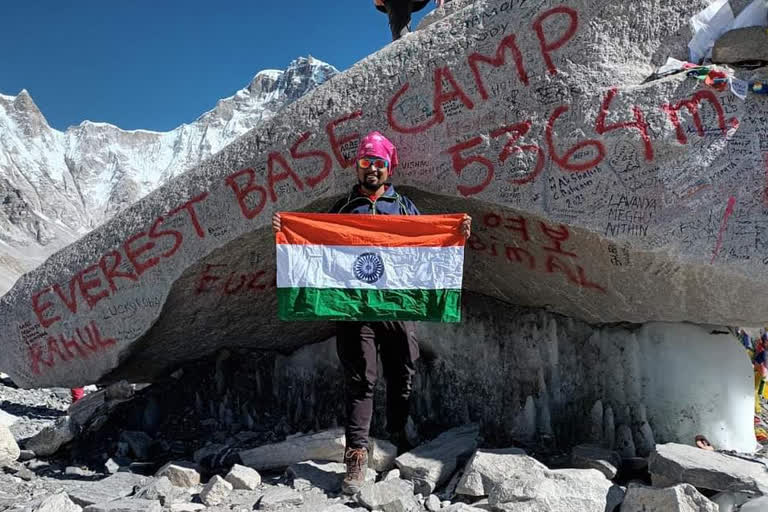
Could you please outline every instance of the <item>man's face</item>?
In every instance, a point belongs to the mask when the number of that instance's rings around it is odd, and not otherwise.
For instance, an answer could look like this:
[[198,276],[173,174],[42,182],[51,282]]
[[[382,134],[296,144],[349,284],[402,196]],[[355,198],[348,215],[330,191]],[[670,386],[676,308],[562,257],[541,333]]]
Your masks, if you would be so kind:
[[[382,159],[374,157],[363,157],[357,161],[357,175],[359,183],[366,189],[374,191],[386,183],[389,176],[389,168],[386,161]],[[367,161],[371,164],[366,168],[360,165],[360,161]]]

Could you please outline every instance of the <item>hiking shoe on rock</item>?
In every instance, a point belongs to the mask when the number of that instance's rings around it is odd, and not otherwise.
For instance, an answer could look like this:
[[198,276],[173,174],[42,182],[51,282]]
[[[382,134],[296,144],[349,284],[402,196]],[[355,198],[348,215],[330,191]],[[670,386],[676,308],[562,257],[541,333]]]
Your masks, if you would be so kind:
[[342,483],[342,491],[344,494],[353,495],[359,492],[365,481],[365,476],[368,465],[368,453],[366,448],[348,448],[345,453],[344,458],[344,462],[346,466],[346,473]]

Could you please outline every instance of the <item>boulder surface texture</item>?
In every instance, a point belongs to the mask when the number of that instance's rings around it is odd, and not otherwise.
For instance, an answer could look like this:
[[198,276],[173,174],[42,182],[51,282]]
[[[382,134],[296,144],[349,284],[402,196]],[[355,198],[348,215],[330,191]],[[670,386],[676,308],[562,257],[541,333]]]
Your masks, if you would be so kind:
[[709,1],[641,0],[630,2],[486,0],[455,1],[448,15],[371,55],[281,111],[278,115],[104,224],[21,278],[0,303],[0,368],[22,387],[75,386],[120,378],[141,382],[225,346],[288,350],[328,337],[331,324],[281,323],[276,314],[274,243],[269,226],[272,212],[300,210],[323,211],[355,182],[352,159],[360,136],[373,129],[380,130],[397,144],[401,162],[393,177],[425,213],[468,212],[475,221],[466,253],[464,288],[515,304],[539,306],[591,322],[687,321],[696,323],[755,325],[768,319],[763,303],[741,298],[760,296],[768,283],[766,166],[768,101],[755,94],[742,101],[729,92],[706,88],[683,73],[643,83],[668,56],[685,58],[690,35],[687,20]]

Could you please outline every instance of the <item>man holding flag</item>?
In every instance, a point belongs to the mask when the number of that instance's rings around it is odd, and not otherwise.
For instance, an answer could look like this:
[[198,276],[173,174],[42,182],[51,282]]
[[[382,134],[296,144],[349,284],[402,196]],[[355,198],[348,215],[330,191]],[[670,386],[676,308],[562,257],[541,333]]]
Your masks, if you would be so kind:
[[[397,318],[458,321],[464,244],[471,232],[471,218],[467,215],[442,216],[433,223],[400,217],[390,219],[389,224],[404,226],[399,233],[372,245],[380,246],[381,254],[366,251],[347,263],[344,246],[367,243],[368,230],[353,225],[347,229],[314,223],[315,214],[289,214],[300,229],[302,222],[317,232],[334,233],[339,240],[328,240],[325,245],[337,244],[336,252],[329,258],[327,246],[322,253],[313,253],[310,244],[301,234],[281,232],[285,227],[279,213],[274,213],[272,224],[278,243],[278,289],[281,319],[308,319],[331,318],[346,320],[337,322],[337,352],[345,374],[347,424],[346,428],[345,475],[341,490],[354,495],[362,486],[368,461],[369,432],[373,409],[373,397],[377,374],[377,357],[381,358],[387,390],[387,429],[400,454],[410,448],[405,433],[412,383],[419,352],[410,323]],[[356,167],[358,182],[349,194],[335,204],[329,213],[410,216],[421,215],[410,199],[398,193],[388,181],[398,163],[396,147],[385,137],[375,130],[362,139],[357,152]],[[342,273],[352,267],[358,289],[348,290],[349,277],[340,277],[337,285],[309,283],[307,276],[317,272]],[[442,281],[442,285],[419,286],[427,274],[426,280]],[[377,281],[389,283],[391,289],[376,289]],[[321,271],[312,270],[316,260],[323,260]],[[311,313],[302,313],[298,304],[307,306]],[[406,257],[393,253],[405,248]],[[386,267],[397,269],[384,276]],[[290,304],[291,311],[283,311],[286,303]]]

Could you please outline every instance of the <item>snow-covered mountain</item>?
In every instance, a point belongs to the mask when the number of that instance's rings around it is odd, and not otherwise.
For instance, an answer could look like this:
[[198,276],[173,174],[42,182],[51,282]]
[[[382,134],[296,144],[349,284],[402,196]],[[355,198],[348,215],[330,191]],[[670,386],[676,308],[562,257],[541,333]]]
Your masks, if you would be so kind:
[[0,295],[8,290],[18,276],[39,264],[50,254],[83,235],[173,177],[194,166],[338,72],[334,67],[311,57],[294,60],[285,70],[265,70],[258,73],[245,88],[217,102],[215,107],[194,121],[167,132],[140,130],[123,130],[110,124],[85,121],[62,132],[51,128],[27,91],[23,90],[16,96],[0,95]]

